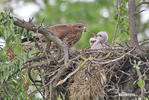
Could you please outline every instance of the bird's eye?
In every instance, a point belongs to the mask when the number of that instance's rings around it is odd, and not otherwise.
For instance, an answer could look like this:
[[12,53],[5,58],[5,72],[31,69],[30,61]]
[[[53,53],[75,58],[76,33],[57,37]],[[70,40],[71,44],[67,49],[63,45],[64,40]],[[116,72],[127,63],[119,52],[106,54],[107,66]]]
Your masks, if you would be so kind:
[[89,42],[93,43],[96,42],[94,41],[96,40],[93,40]]
[[103,36],[99,34],[98,36],[101,37]]
[[78,28],[81,28],[83,26],[78,26]]

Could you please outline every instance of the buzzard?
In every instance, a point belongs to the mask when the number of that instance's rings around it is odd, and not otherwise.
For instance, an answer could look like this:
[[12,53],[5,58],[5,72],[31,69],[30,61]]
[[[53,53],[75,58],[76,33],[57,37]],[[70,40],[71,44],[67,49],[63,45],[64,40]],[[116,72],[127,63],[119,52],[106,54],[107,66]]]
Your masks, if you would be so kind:
[[[55,33],[57,37],[58,37],[70,48],[75,44],[76,44],[77,41],[81,39],[80,38],[82,34],[82,33],[87,31],[85,25],[81,23],[78,23],[74,24],[59,24],[52,26],[48,27],[48,28],[51,32]],[[36,32],[34,35],[34,39],[39,39],[43,41],[44,42],[48,42],[47,38],[43,35],[39,33],[37,34]]]

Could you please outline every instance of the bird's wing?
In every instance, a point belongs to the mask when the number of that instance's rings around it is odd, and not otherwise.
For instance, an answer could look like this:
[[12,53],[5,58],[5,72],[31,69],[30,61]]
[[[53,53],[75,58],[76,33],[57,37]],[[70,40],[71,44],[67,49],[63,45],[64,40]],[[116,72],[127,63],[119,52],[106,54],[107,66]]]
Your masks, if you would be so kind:
[[56,25],[53,26],[49,27],[48,28],[48,29],[55,33],[59,38],[63,38],[64,37],[70,32],[71,32],[70,24],[60,24]]

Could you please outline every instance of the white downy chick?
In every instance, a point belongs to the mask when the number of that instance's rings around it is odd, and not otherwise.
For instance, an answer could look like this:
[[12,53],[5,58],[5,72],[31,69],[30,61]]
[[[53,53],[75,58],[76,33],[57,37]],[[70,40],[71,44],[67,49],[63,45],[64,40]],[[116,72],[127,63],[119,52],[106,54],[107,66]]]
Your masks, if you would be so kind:
[[91,37],[89,41],[90,45],[91,46],[95,43],[97,39],[94,37],[92,39]]
[[[94,36],[94,38],[90,38],[90,41],[91,49],[99,49],[108,48],[110,47],[105,44],[107,42],[108,38],[108,34],[105,32],[98,32],[97,35],[96,39]],[[91,44],[91,42],[92,42],[92,43]],[[93,42],[94,42],[94,43],[93,44]]]

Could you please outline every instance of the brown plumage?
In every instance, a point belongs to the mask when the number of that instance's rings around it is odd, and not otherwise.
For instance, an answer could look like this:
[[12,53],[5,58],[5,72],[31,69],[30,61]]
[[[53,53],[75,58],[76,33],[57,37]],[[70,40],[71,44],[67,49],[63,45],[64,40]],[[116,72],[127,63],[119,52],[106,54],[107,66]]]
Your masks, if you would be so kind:
[[[49,30],[56,34],[56,36],[58,36],[68,47],[72,47],[75,43],[76,44],[77,41],[81,39],[80,38],[82,34],[82,32],[86,31],[86,29],[85,25],[81,23],[76,23],[78,24],[59,24],[52,26],[48,27]],[[48,42],[47,38],[41,34],[39,33],[40,34],[35,34],[34,37],[35,39],[38,38],[43,41],[46,42]]]

